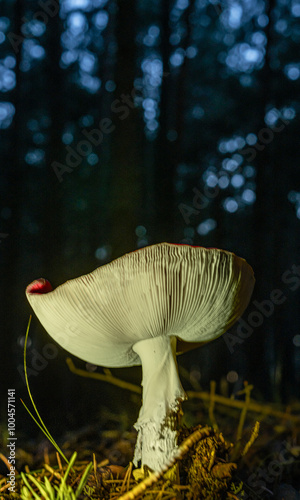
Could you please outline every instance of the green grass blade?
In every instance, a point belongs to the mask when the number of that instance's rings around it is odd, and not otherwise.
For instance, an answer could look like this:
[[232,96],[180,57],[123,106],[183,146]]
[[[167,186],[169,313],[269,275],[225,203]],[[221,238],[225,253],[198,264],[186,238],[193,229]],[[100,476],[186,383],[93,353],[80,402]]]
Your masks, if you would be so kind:
[[68,491],[67,492],[68,489],[66,483],[67,478],[72,467],[75,461],[77,456],[77,452],[74,452],[71,458],[70,459],[68,466],[63,477],[62,477],[60,485],[58,491],[58,499],[64,500],[65,497],[67,497]]
[[63,477],[63,479],[66,483],[67,478],[72,467],[77,457],[77,452],[74,452],[68,464],[68,466],[65,473]]
[[32,487],[28,481],[25,474],[21,472],[21,475],[22,479],[30,493],[33,495],[36,500],[40,500],[40,498],[34,491]]
[[38,489],[40,493],[46,500],[50,500],[50,499],[47,492],[45,487],[43,483],[37,480],[34,476],[30,475],[27,476]]
[[44,478],[45,486],[45,488],[49,496],[50,500],[55,500],[55,491],[46,475]]
[[22,486],[21,491],[21,497],[20,495],[21,500],[32,500],[32,496],[30,492],[26,486]]
[[[27,411],[36,424],[42,431],[45,435],[45,431],[44,429],[36,419],[30,411],[22,399],[20,399],[20,400]],[[48,435],[46,435],[48,439],[50,439]]]
[[[29,413],[36,423],[59,453],[68,465],[69,463],[67,459],[60,448],[57,444],[44,423],[37,409],[33,399],[29,385],[27,370],[26,359],[27,343],[32,316],[30,316],[26,332],[24,347],[24,367],[25,379],[28,392],[31,402],[38,418],[40,422],[40,425],[30,412]],[[27,411],[29,411],[23,401],[21,400]]]
[[88,477],[93,466],[93,465],[92,461],[90,464],[88,464],[86,468],[78,486],[75,493],[75,498],[77,499],[81,493],[86,484]]

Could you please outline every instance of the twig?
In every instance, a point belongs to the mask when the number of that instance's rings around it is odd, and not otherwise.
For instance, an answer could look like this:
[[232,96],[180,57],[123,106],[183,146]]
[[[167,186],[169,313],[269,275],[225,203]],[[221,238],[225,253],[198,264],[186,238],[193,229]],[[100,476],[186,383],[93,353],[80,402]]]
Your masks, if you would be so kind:
[[214,416],[215,395],[216,386],[216,383],[213,379],[210,383],[210,398],[209,411],[209,417],[214,430],[218,430],[218,425]]
[[260,423],[257,421],[256,421],[249,440],[245,446],[242,452],[241,451],[241,456],[243,456],[247,453],[249,449],[257,438],[259,433]]
[[[8,461],[8,460],[1,452],[0,454],[0,458],[5,464],[9,471],[10,471],[11,465]],[[18,471],[16,470],[15,469],[15,474],[18,475],[19,475]]]
[[150,474],[149,476],[136,486],[130,491],[118,498],[118,500],[134,500],[144,493],[146,489],[150,487],[163,477],[164,474],[179,460],[186,454],[195,443],[208,436],[213,433],[212,428],[206,427],[196,431],[187,438],[179,447],[175,452],[172,459],[169,462],[169,463],[162,467],[161,470]]
[[59,469],[61,476],[63,476],[63,471],[62,464],[61,462],[59,453],[56,450],[56,457]]
[[44,464],[46,470],[49,472],[58,479],[61,480],[63,474],[60,473],[54,470],[50,465],[46,464]]
[[44,463],[47,463],[49,465],[50,463],[48,449],[47,445],[44,449]]
[[97,487],[98,489],[99,487],[99,482],[97,472],[97,462],[96,457],[94,452],[93,455],[93,468],[94,476]]
[[132,473],[133,464],[131,461],[130,463],[127,470],[126,471],[123,481],[120,491],[121,495],[122,494],[127,490],[129,489],[131,475]]
[[[273,409],[272,405],[261,404],[252,400],[248,406],[248,410],[253,412],[258,413],[265,415],[270,415],[278,418],[292,421],[296,422],[300,422],[300,415],[293,415],[289,413],[278,410]],[[234,408],[239,409],[243,409],[245,403],[246,402],[227,398],[221,395],[215,394],[214,399],[215,403],[218,403],[225,406]],[[210,401],[210,394],[203,391],[199,392],[191,391],[187,391],[188,399],[201,399],[204,401]]]
[[[105,374],[89,372],[82,369],[76,368],[71,358],[66,358],[66,362],[71,372],[84,377],[97,379],[109,383],[138,394],[142,394],[142,390],[140,386],[124,381],[112,375],[110,371],[107,370]],[[274,409],[269,403],[268,405],[259,403],[252,400],[248,406],[248,410],[256,413],[260,413],[264,415],[270,415],[282,419],[289,420],[293,422],[300,422],[300,415],[293,415],[286,411],[285,412]],[[227,407],[239,409],[243,409],[245,402],[229,398],[214,393],[214,405],[217,403]],[[201,399],[205,402],[210,402],[211,398],[211,394],[204,391],[186,391],[188,399]],[[240,394],[245,391],[241,391]]]
[[[1,486],[0,492],[3,492],[10,487],[10,483],[9,482],[7,483],[2,487]],[[3,497],[1,495],[0,500],[1,500],[5,497]]]
[[66,362],[70,371],[80,376],[88,378],[92,378],[110,383],[119,387],[125,389],[129,390],[138,394],[142,393],[141,387],[131,383],[122,380],[118,378],[113,376],[108,369],[105,374],[90,372],[86,372],[88,371],[82,369],[76,368],[71,358],[66,358]]
[[253,387],[247,383],[245,383],[245,388],[243,392],[245,392],[245,399],[243,408],[241,412],[237,431],[237,441],[240,441],[242,437],[242,434],[246,417],[249,406],[250,405],[251,391]]

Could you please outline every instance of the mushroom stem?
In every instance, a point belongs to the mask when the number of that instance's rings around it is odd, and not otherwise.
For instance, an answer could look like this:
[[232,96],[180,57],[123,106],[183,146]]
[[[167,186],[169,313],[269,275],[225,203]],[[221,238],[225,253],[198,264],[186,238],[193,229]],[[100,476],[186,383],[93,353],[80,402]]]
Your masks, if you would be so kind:
[[147,465],[152,471],[157,471],[171,459],[175,450],[177,449],[178,421],[181,414],[181,403],[186,397],[179,378],[176,359],[176,337],[159,336],[137,342],[132,349],[139,355],[142,364],[143,376],[142,384],[143,388],[143,403],[135,427],[138,432],[134,458],[135,466],[141,459],[142,466]]

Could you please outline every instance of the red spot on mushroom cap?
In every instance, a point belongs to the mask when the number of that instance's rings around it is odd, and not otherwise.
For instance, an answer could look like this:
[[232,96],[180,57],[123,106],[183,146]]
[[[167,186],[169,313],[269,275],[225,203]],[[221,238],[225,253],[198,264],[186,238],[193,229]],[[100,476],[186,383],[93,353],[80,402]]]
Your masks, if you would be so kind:
[[28,285],[26,289],[26,293],[31,294],[44,294],[52,291],[52,287],[49,281],[43,278],[41,278],[34,281],[29,285]]

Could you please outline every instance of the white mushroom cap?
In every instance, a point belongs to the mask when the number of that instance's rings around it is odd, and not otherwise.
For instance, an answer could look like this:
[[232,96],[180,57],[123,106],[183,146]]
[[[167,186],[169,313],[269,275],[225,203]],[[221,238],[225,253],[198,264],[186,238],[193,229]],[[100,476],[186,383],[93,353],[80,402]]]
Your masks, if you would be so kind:
[[161,336],[177,337],[179,352],[188,349],[189,342],[198,344],[212,340],[223,334],[243,313],[249,302],[255,282],[252,269],[245,260],[229,252],[216,249],[161,243],[137,250],[95,270],[91,273],[69,281],[51,291],[50,283],[42,279],[35,281],[25,289],[28,300],[45,329],[66,350],[87,362],[108,367],[121,367],[141,364],[140,358],[132,348],[140,340]]

